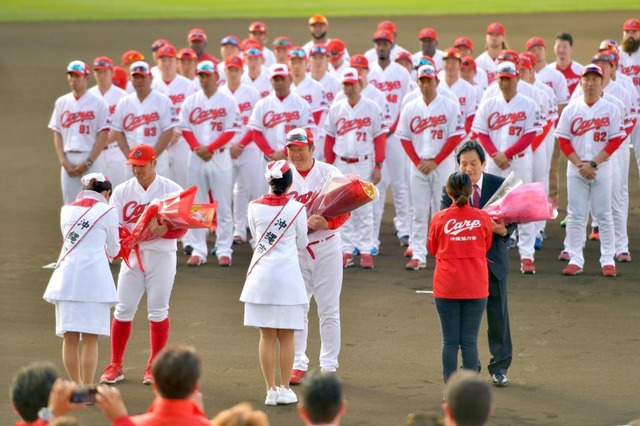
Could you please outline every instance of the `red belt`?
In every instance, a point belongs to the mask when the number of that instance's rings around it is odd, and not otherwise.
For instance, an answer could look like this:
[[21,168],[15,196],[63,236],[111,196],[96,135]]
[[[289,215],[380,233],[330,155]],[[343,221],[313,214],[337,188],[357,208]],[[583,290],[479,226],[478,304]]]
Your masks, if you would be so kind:
[[324,239],[311,242],[310,242],[306,248],[310,255],[313,260],[315,260],[315,255],[311,247],[313,245],[315,245],[328,240],[334,237],[337,234],[332,234],[332,235]]
[[364,161],[369,159],[369,156],[363,156],[365,157],[358,158],[340,157],[340,160],[348,164],[358,163],[359,162]]

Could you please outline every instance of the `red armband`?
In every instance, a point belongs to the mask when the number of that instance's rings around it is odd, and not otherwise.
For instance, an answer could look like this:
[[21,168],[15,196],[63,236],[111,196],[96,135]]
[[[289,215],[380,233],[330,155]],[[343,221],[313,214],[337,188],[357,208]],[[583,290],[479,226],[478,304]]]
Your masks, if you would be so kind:
[[478,139],[485,150],[490,157],[497,153],[498,151],[488,134],[480,133],[478,135]]
[[613,138],[610,139],[604,148],[604,151],[611,155],[619,148],[622,143],[624,139],[624,137],[620,136]]
[[448,138],[443,147],[434,160],[438,165],[448,157],[455,149],[462,139],[462,135],[455,135],[449,138]]
[[253,130],[252,135],[253,140],[256,144],[266,156],[270,156],[275,153],[275,150],[271,148],[271,147],[261,131]]
[[541,134],[535,136],[534,140],[531,145],[533,151],[536,151],[537,149],[542,143],[548,134],[553,125],[553,121],[549,120],[547,122],[543,128]]
[[504,152],[508,159],[512,159],[516,155],[522,152],[531,145],[536,135],[535,131],[530,131],[524,135],[513,145],[507,149]]
[[334,230],[339,228],[341,226],[347,221],[350,216],[351,213],[347,213],[331,218],[327,219],[328,225],[328,229]]
[[387,136],[385,132],[374,138],[374,143],[375,163],[379,164],[385,162],[385,152],[386,150]]
[[416,166],[418,166],[420,162],[420,158],[418,157],[417,153],[413,144],[410,140],[402,138],[401,141],[402,146],[406,153],[409,157],[412,163]]
[[573,153],[575,152],[575,151],[569,139],[562,137],[558,137],[559,147],[560,149],[567,158]]
[[193,132],[187,130],[183,130],[182,133],[183,136],[193,151],[194,150],[198,149],[201,145],[197,140]]
[[253,132],[249,129],[238,143],[240,146],[244,148],[245,147],[251,143],[252,133]]
[[399,123],[399,114],[395,121],[390,127],[389,129],[391,133],[395,133],[397,127]]
[[465,129],[466,134],[469,134],[471,131],[472,126],[475,115],[475,113],[471,114],[466,118],[466,119],[464,127]]
[[214,153],[217,150],[225,146],[234,137],[235,133],[235,132],[230,131],[226,131],[221,134],[216,140],[207,146],[207,150],[208,149],[210,153]]
[[333,150],[335,143],[335,137],[328,134],[325,137],[324,153],[325,161],[330,164],[334,163],[336,159],[336,155],[334,151]]

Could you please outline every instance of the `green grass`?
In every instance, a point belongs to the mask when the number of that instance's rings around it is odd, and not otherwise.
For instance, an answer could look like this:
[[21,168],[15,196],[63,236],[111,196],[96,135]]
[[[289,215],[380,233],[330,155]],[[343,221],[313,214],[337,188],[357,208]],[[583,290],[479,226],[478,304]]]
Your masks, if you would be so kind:
[[622,10],[639,10],[637,0],[545,0],[530,1],[479,0],[457,1],[419,0],[325,0],[320,3],[284,0],[229,0],[225,3],[221,0],[74,0],[2,0],[0,7],[0,21],[54,21],[87,20],[163,19],[241,18],[306,17],[316,13],[322,13],[329,17],[346,16],[385,16],[471,14],[493,14],[572,11]]

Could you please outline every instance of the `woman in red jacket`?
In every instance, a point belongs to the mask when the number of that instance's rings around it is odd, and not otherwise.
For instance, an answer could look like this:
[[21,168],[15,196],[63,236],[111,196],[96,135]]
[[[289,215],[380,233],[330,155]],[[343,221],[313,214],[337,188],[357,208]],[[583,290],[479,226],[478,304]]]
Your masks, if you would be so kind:
[[478,333],[488,296],[488,270],[486,254],[492,242],[493,222],[486,212],[472,207],[469,203],[473,193],[472,181],[467,174],[456,172],[449,177],[446,184],[446,191],[453,203],[448,209],[439,211],[432,218],[428,238],[428,250],[437,259],[433,280],[433,287],[436,309],[440,318],[443,337],[442,359],[444,381],[446,382],[451,374],[457,370],[458,356],[458,347],[462,351],[463,368],[476,371],[478,367],[478,352],[477,345]]

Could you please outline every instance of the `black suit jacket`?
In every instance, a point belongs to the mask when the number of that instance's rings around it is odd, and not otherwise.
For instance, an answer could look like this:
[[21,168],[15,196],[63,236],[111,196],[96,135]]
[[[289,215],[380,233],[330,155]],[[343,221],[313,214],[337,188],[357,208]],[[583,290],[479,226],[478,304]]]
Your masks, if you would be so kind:
[[[509,269],[509,262],[508,249],[506,243],[509,237],[516,227],[515,225],[507,225],[508,234],[504,237],[494,234],[491,246],[487,253],[488,265],[491,272],[499,279],[506,280]],[[498,189],[504,180],[504,178],[483,172],[483,184],[480,202],[482,208]],[[444,209],[449,207],[453,202],[446,192],[444,187],[441,202],[441,208]]]

